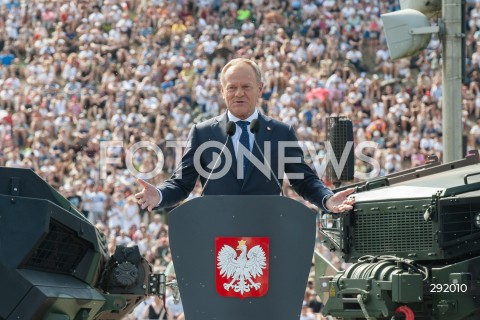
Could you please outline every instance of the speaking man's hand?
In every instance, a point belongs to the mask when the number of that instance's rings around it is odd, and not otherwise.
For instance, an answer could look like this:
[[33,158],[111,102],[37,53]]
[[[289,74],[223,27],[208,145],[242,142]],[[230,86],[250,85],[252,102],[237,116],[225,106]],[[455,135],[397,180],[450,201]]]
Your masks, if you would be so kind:
[[349,197],[349,195],[353,193],[355,189],[354,188],[350,188],[343,191],[334,194],[334,195],[327,199],[325,206],[328,210],[334,213],[338,213],[353,209],[353,205],[355,201],[354,197]]
[[135,195],[135,199],[136,197],[138,204],[142,206],[140,207],[143,209],[147,208],[147,209],[150,213],[153,209],[153,208],[157,206],[160,201],[160,195],[158,191],[155,186],[141,179],[137,179],[138,183],[142,186],[143,186],[143,190]]

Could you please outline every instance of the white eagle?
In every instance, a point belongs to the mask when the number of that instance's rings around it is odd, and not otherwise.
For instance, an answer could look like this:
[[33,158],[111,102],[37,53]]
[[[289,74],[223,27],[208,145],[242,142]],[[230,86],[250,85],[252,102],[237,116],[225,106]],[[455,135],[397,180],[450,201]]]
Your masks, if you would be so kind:
[[249,292],[254,287],[257,291],[262,283],[254,282],[253,278],[263,275],[263,271],[266,267],[266,256],[264,251],[259,244],[253,247],[247,252],[246,241],[240,240],[236,249],[240,251],[238,258],[236,252],[230,245],[224,245],[219,252],[217,258],[218,262],[217,266],[220,271],[220,274],[228,279],[233,278],[230,283],[224,283],[224,287],[228,292],[231,287],[235,292],[239,292],[243,295],[245,292]]

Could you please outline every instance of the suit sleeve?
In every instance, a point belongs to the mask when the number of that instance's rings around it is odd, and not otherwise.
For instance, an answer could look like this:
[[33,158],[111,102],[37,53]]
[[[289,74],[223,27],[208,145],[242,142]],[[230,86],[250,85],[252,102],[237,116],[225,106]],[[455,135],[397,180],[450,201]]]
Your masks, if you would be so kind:
[[159,205],[160,208],[171,207],[186,199],[194,188],[199,175],[194,166],[194,155],[198,145],[198,137],[196,125],[194,125],[190,131],[186,147],[182,158],[171,178],[163,182],[158,188],[162,196],[162,200]]
[[[322,181],[312,169],[312,168],[305,163],[303,150],[301,148],[299,144],[297,147],[286,148],[285,153],[286,157],[293,157],[298,158],[301,160],[291,163],[286,163],[285,168],[285,172],[288,178],[288,173],[303,174],[303,178],[299,179],[289,179],[290,184],[297,193],[305,199],[314,204],[326,212],[330,211],[325,208],[326,199],[334,193],[327,187],[326,187]],[[289,129],[288,136],[289,141],[294,141],[298,143],[298,140],[291,126]]]

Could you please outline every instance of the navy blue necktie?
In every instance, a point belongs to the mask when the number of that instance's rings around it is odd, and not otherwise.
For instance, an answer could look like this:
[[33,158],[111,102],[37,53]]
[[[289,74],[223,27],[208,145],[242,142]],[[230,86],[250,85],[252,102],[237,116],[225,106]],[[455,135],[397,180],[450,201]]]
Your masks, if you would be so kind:
[[[237,121],[236,124],[238,124],[242,130],[242,132],[239,140],[242,145],[248,150],[250,150],[250,140],[248,132],[248,126],[251,122],[240,120],[242,121]],[[245,179],[248,168],[250,164],[249,158],[245,157],[244,156],[243,169],[243,178]]]

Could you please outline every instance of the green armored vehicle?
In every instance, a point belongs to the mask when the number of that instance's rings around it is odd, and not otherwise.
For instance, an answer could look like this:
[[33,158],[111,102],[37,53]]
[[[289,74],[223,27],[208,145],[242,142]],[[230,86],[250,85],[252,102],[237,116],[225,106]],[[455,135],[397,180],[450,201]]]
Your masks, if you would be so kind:
[[323,215],[321,219],[320,237],[327,248],[344,261],[351,264],[345,271],[339,271],[319,253],[315,253],[316,273],[316,289],[325,304],[322,314],[340,319],[350,320],[363,319],[400,319],[469,320],[480,319],[480,166],[479,155],[476,150],[462,160],[443,165],[435,159],[422,167],[409,170],[368,182],[354,185],[356,203],[352,211],[337,217]]

